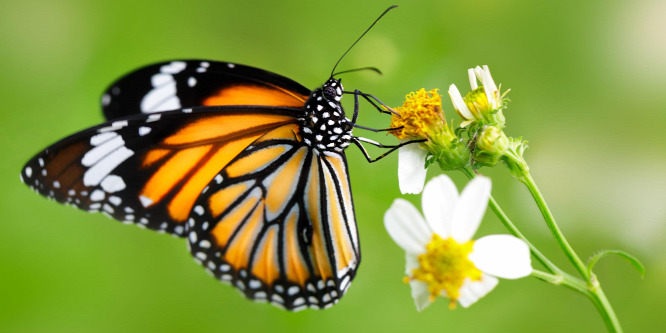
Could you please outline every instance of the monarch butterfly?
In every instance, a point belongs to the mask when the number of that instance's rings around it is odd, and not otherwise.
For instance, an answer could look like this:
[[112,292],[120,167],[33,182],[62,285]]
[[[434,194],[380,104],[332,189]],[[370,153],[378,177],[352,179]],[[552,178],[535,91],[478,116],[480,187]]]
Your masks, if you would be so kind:
[[103,213],[120,221],[186,238],[191,255],[213,276],[236,287],[250,299],[268,302],[294,312],[305,308],[326,308],[335,304],[346,291],[355,275],[361,257],[350,184],[344,150],[352,143],[358,145],[369,160],[359,141],[374,142],[353,136],[360,95],[376,107],[374,96],[355,91],[356,105],[353,119],[347,119],[340,103],[344,90],[339,79],[331,78],[319,88],[311,91],[291,79],[260,69],[232,63],[201,60],[178,60],[150,65],[124,76],[109,87],[101,100],[106,122],[63,139],[32,158],[21,171],[21,179],[40,194],[86,211]]

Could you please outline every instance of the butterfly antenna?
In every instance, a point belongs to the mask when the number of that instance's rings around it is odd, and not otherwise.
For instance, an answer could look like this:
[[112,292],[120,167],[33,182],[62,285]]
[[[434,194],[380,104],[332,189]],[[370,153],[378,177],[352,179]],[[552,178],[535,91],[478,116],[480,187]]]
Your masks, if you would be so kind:
[[349,47],[339,59],[336,63],[331,72],[331,76],[332,78],[335,74],[335,70],[340,62],[345,56],[364,36],[382,17],[391,10],[399,6],[393,5],[388,8],[371,24],[355,42]]
[[332,77],[337,76],[340,74],[348,73],[353,72],[361,71],[365,70],[369,70],[381,75],[383,74],[378,68],[374,67],[361,67],[363,68],[358,68],[341,71],[335,73],[330,76]]

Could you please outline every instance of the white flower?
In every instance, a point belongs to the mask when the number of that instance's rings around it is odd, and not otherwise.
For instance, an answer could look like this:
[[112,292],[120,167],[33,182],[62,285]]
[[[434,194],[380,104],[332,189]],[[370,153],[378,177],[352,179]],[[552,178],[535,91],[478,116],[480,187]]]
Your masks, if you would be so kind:
[[478,88],[476,80],[480,81],[484,89],[485,94],[489,103],[491,110],[495,110],[501,106],[501,97],[498,89],[490,73],[488,66],[484,65],[483,67],[478,66],[473,69],[468,69],[468,75],[470,82],[470,86],[473,91]]
[[[502,96],[490,73],[488,66],[484,65],[483,67],[478,66],[475,68],[468,69],[468,75],[470,83],[471,92],[463,98],[457,87],[453,83],[449,88],[448,92],[455,110],[465,120],[461,123],[461,127],[465,127],[469,124],[476,121],[488,121],[489,114],[498,110],[502,105]],[[481,82],[482,90],[477,90],[479,87],[477,81]]]
[[452,181],[445,174],[428,181],[423,192],[422,207],[425,219],[412,204],[402,199],[396,199],[385,215],[384,220],[387,231],[394,241],[406,251],[406,271],[412,291],[412,296],[419,311],[427,307],[438,296],[450,298],[450,307],[455,307],[456,302],[466,307],[472,304],[492,290],[498,283],[497,277],[515,279],[531,274],[530,254],[528,246],[521,239],[508,235],[492,235],[483,237],[475,241],[471,240],[479,225],[487,207],[491,186],[490,179],[479,175],[468,184],[460,196]]

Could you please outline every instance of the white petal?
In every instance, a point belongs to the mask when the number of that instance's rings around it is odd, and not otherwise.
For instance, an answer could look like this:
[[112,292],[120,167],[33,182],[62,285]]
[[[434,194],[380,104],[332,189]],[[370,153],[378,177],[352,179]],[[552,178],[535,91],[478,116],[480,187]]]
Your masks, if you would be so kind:
[[525,242],[511,235],[491,235],[475,240],[473,250],[468,257],[478,269],[488,274],[502,278],[511,279],[515,279],[527,276],[532,272],[530,253],[529,248]]
[[397,244],[403,248],[407,253],[418,254],[425,252],[425,245],[431,240],[432,232],[427,225],[425,221],[416,208],[410,203],[403,199],[396,199],[384,215],[384,220],[385,226],[389,234]]
[[440,236],[445,239],[451,235],[452,223],[452,216],[459,198],[457,189],[455,185],[449,177],[445,175],[441,175],[430,180],[425,187],[422,196],[422,208],[426,221],[432,230]]
[[483,217],[488,204],[491,188],[491,183],[489,178],[482,176],[477,176],[470,181],[462,192],[453,216],[452,225],[452,231],[451,235],[457,242],[462,243],[469,241],[477,230]]
[[417,194],[422,191],[425,181],[426,175],[425,160],[427,153],[425,150],[420,148],[418,144],[409,144],[399,148],[398,154],[399,158],[398,165],[398,174],[400,191],[404,194]]
[[405,271],[405,275],[410,276],[410,278],[413,274],[413,271],[420,266],[417,255],[406,252],[405,256],[406,266]]
[[427,284],[423,282],[419,281],[410,281],[411,293],[413,299],[415,304],[418,311],[421,311],[427,307],[432,303],[430,299],[430,294],[427,288]]
[[478,88],[476,77],[475,69],[468,69],[468,76],[470,84],[471,90],[474,90]]
[[464,308],[468,307],[484,296],[492,290],[498,283],[498,279],[492,276],[485,274],[481,275],[481,280],[477,281],[470,281],[468,278],[460,289],[460,293],[458,301]]
[[475,119],[473,115],[465,103],[461,94],[457,88],[453,83],[449,88],[448,92],[454,107],[463,118],[467,120],[471,120]]
[[490,73],[488,66],[484,65],[483,67],[478,66],[474,68],[474,72],[481,84],[484,88],[485,95],[486,95],[492,109],[496,109],[499,105],[497,105],[497,100],[498,90],[496,85]]

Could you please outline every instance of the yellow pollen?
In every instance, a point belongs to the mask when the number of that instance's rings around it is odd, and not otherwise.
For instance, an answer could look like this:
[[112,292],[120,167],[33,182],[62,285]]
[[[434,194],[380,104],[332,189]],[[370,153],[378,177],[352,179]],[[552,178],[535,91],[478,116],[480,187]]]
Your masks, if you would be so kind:
[[407,95],[403,106],[394,109],[400,116],[393,114],[391,121],[391,128],[400,128],[389,132],[399,139],[418,138],[430,138],[434,133],[439,132],[445,123],[441,105],[441,96],[437,93],[438,89],[427,91],[423,88]]
[[459,291],[467,277],[472,281],[479,281],[481,278],[481,273],[468,258],[468,254],[472,251],[474,242],[470,241],[463,244],[459,244],[452,238],[443,239],[439,236],[434,234],[430,243],[426,244],[426,252],[418,256],[419,267],[413,270],[410,280],[417,280],[427,284],[431,301],[437,297],[442,295],[442,291],[446,291],[446,295],[450,300],[449,307],[453,309],[460,294]]

